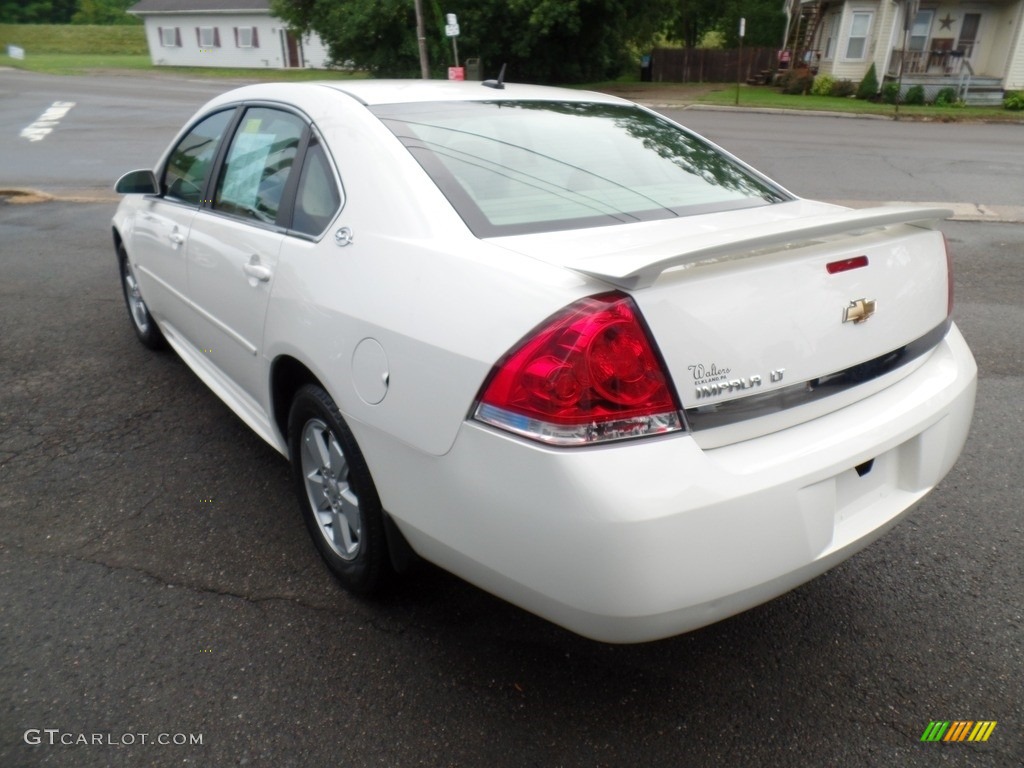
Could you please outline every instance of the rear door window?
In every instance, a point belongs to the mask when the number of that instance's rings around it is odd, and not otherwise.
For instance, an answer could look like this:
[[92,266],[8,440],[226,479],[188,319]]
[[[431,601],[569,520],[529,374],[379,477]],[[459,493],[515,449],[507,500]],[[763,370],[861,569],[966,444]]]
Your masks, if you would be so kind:
[[217,184],[212,207],[221,212],[267,224],[276,224],[282,201],[306,127],[305,120],[292,113],[270,108],[249,108],[243,116],[233,137]]

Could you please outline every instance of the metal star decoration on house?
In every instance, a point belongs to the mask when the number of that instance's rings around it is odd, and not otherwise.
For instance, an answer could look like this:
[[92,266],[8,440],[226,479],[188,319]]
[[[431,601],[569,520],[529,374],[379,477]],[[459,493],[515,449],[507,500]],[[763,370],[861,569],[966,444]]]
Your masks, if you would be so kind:
[[942,30],[951,30],[952,23],[957,19],[952,18],[948,12],[945,18],[939,19]]

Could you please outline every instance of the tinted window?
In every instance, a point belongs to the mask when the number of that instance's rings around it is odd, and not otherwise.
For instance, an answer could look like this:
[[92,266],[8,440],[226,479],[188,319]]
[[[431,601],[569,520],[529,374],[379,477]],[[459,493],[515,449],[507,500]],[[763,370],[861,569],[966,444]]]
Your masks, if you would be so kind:
[[213,207],[221,211],[267,223],[275,223],[286,182],[290,174],[305,126],[304,122],[296,115],[268,108],[251,108],[245,113],[231,142],[215,193]]
[[341,197],[326,152],[315,135],[309,145],[303,164],[297,188],[292,229],[310,235],[318,235],[329,225],[341,206]]
[[204,184],[222,135],[233,114],[233,110],[226,110],[206,118],[196,125],[175,147],[171,153],[161,181],[161,188],[167,197],[198,205],[201,199]]
[[757,206],[788,199],[783,192],[742,168],[705,142],[652,113],[632,106],[562,102],[460,102],[381,106],[373,110],[404,143],[478,236],[544,231],[640,221]]

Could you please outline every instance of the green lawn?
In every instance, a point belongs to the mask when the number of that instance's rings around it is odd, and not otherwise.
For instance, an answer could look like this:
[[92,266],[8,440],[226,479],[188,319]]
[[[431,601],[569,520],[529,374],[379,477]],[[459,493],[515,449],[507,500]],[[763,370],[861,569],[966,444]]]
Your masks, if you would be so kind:
[[115,55],[149,55],[143,25],[74,25],[0,24],[0,47],[5,54],[7,45],[16,45],[25,50],[28,60],[38,55],[50,54]]
[[[847,97],[840,97],[784,94],[772,87],[741,85],[739,89],[739,106],[787,109],[792,110],[816,110],[841,113],[892,116],[897,112],[895,105],[870,102]],[[899,105],[899,115],[908,119],[929,119],[937,121],[978,120],[993,120],[1015,122],[1023,122],[1024,118],[1021,113],[1007,110],[1001,107],[951,106],[917,106]],[[723,84],[697,98],[698,103],[728,106],[736,105],[737,98],[737,86]]]
[[57,53],[27,54],[25,60],[13,60],[4,53],[0,57],[0,66],[4,66],[31,71],[58,75],[79,74],[100,69],[122,69],[141,70],[152,69],[149,53],[138,55],[108,54],[61,54]]

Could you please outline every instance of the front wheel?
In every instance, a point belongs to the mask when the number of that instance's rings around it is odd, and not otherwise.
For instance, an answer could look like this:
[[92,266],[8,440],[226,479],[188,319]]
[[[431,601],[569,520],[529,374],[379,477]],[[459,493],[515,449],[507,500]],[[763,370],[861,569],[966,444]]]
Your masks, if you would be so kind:
[[123,245],[118,245],[117,252],[123,293],[130,318],[137,337],[147,348],[155,350],[166,348],[166,341],[162,333],[150,314],[143,298],[136,278],[125,249]]
[[369,594],[380,588],[390,574],[391,568],[380,500],[362,455],[333,400],[317,385],[306,385],[299,390],[292,403],[288,424],[289,449],[295,486],[303,516],[316,546],[328,566],[347,590],[357,594]]

